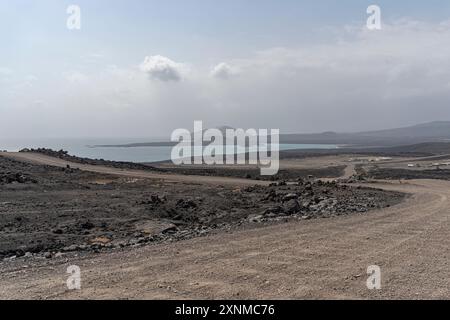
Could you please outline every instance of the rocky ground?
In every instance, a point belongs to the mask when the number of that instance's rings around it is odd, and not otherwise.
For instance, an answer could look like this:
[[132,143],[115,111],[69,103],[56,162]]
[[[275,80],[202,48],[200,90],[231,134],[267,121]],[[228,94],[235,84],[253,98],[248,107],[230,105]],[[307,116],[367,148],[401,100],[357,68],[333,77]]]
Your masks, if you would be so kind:
[[62,150],[54,150],[46,148],[42,148],[32,149],[25,148],[19,151],[22,152],[29,152],[38,153],[76,163],[84,164],[97,165],[107,166],[116,168],[127,169],[145,170],[164,171],[163,169],[159,169],[154,167],[150,165],[130,162],[118,161],[112,161],[101,159],[93,159],[80,157],[73,155],[69,155],[68,151]]
[[233,177],[257,180],[280,181],[278,180],[295,181],[300,178],[306,178],[310,177],[319,178],[337,178],[343,174],[345,166],[333,166],[322,168],[291,168],[287,169],[281,168],[276,175],[269,176],[260,174],[260,169],[256,167],[251,168],[247,167],[219,167],[209,166],[207,169],[205,165],[199,168],[178,166],[178,167],[165,165],[161,166],[155,165],[156,168],[178,174],[192,175],[213,176]]
[[40,148],[36,149],[24,149],[20,152],[29,152],[38,153],[76,163],[85,164],[106,166],[115,168],[126,169],[144,170],[174,174],[210,176],[233,177],[260,180],[268,180],[272,181],[283,180],[295,180],[299,178],[306,178],[310,176],[317,178],[333,178],[341,176],[346,166],[330,166],[322,168],[312,168],[306,169],[290,168],[289,170],[281,168],[277,174],[272,176],[261,176],[259,167],[253,166],[237,166],[229,167],[199,166],[195,167],[189,166],[179,166],[173,165],[170,161],[166,162],[154,163],[147,164],[117,161],[112,161],[101,159],[94,159],[84,158],[68,154],[68,152],[63,150],[58,151],[45,148]]
[[378,179],[395,180],[404,179],[408,180],[413,179],[431,179],[446,180],[450,180],[450,170],[446,169],[433,169],[417,170],[413,170],[393,168],[378,168],[376,169],[372,169],[368,171],[367,176],[374,179]]
[[21,257],[33,257],[52,258],[71,252],[100,251],[159,242],[181,240],[224,230],[252,227],[294,219],[300,220],[356,213],[363,214],[373,209],[387,207],[401,202],[405,194],[362,187],[342,185],[332,182],[309,181],[301,178],[296,183],[275,182],[268,186],[235,187],[163,182],[158,180],[128,178],[81,171],[76,169],[27,164],[0,156],[0,259],[15,259]]

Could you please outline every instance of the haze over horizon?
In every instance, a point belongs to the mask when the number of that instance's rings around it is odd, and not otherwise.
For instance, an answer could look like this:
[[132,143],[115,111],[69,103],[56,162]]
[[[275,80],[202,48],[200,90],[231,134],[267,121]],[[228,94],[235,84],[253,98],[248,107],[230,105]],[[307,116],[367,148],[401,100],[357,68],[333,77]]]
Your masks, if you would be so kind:
[[[178,1],[96,1],[78,0],[74,2],[50,0],[35,2],[20,0],[12,2],[0,0],[0,36],[4,44],[0,53],[0,113],[2,117],[0,138],[74,137],[165,137],[177,128],[192,129],[194,120],[202,120],[208,128],[226,125],[244,128],[279,128],[283,133],[353,132],[396,128],[439,120],[449,120],[448,104],[450,94],[450,2],[444,0],[410,1],[407,6],[387,1],[348,1],[344,4],[331,1],[245,1],[233,0],[219,3],[202,0],[186,3]],[[371,31],[366,28],[367,8],[371,3],[381,7],[382,29]],[[81,30],[68,30],[66,9],[73,3],[81,8]]]

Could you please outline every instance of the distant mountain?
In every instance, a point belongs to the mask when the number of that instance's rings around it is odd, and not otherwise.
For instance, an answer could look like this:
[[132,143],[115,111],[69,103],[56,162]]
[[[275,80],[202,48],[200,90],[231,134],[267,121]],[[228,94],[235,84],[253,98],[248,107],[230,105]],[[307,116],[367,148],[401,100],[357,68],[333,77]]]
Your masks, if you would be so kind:
[[394,151],[398,153],[413,153],[427,155],[446,154],[450,154],[450,143],[440,142],[427,142],[411,145],[399,146],[384,148],[384,151]]
[[[343,145],[357,147],[376,147],[408,145],[432,142],[450,142],[450,121],[435,121],[406,127],[382,130],[351,133],[338,133],[329,131],[327,132],[312,134],[280,134],[280,143],[289,144],[330,144]],[[161,142],[137,143],[122,145],[104,145],[95,147],[131,147],[154,146],[172,146],[176,144],[175,142],[165,141]],[[217,128],[225,135],[226,129],[235,129],[229,126],[222,126]]]
[[412,126],[392,129],[373,131],[365,132],[360,133],[368,136],[387,137],[405,137],[412,138],[410,137],[421,138],[443,138],[447,139],[450,138],[450,121],[437,121],[433,122],[425,123]]
[[376,147],[347,147],[335,149],[309,149],[285,150],[280,152],[280,157],[284,159],[294,158],[298,159],[299,158],[324,155],[355,154],[361,154],[377,156],[384,156],[391,157],[395,156],[416,157],[432,157],[437,160],[440,157],[447,160],[450,153],[450,142],[425,142],[417,144]]
[[446,142],[450,141],[450,121],[437,121],[406,127],[382,130],[351,133],[343,133],[327,132],[315,134],[284,134],[280,135],[280,143],[333,144],[338,144],[364,146],[382,146],[412,144],[427,142]]

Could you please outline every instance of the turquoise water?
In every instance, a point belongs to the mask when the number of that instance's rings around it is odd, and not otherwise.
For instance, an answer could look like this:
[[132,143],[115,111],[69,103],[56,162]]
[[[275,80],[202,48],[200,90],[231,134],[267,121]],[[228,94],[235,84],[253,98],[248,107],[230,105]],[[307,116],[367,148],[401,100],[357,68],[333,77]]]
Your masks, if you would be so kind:
[[[150,139],[146,138],[116,139],[105,138],[105,139],[20,139],[13,140],[9,139],[0,139],[0,150],[17,151],[24,148],[34,148],[43,147],[58,150],[62,149],[67,151],[72,155],[97,159],[134,162],[151,162],[169,160],[170,158],[172,147],[168,146],[136,147],[129,148],[115,147],[88,147],[94,145],[109,145],[145,142],[150,142],[165,141],[161,138]],[[307,144],[280,144],[280,150],[305,149],[336,149],[337,145]],[[238,150],[238,154],[246,150]]]

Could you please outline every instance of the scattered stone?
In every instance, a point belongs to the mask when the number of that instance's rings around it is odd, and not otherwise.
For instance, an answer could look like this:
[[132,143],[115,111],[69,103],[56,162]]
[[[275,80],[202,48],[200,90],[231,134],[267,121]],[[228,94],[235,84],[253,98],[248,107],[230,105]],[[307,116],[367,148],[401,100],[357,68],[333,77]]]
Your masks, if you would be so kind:
[[249,221],[253,223],[258,223],[262,221],[264,217],[262,216],[264,215],[253,215],[249,217]]
[[178,229],[174,224],[173,226],[169,226],[160,232],[163,234],[172,234],[178,231]]
[[94,244],[106,244],[112,241],[108,238],[103,236],[101,236],[90,240],[91,243]]
[[197,206],[197,205],[193,200],[189,199],[179,199],[176,204],[177,207],[185,209],[189,209],[196,208]]
[[278,205],[267,208],[264,212],[263,215],[272,214],[279,214],[284,213],[284,208],[282,206]]
[[80,225],[80,226],[82,229],[86,229],[89,230],[94,228],[95,226],[92,222],[88,221],[84,221],[86,222],[82,222]]
[[[366,188],[359,188],[332,183],[301,179],[291,178],[287,184],[283,177],[275,177],[280,181],[269,186],[261,185],[233,188],[226,186],[207,187],[203,185],[172,184],[154,180],[139,179],[130,184],[129,179],[106,176],[101,174],[77,171],[68,178],[64,170],[76,170],[72,167],[63,168],[26,164],[0,157],[0,177],[12,175],[16,180],[16,173],[38,180],[38,185],[20,185],[19,181],[11,185],[0,184],[2,195],[0,224],[0,228],[11,236],[10,243],[0,249],[0,258],[35,254],[39,256],[55,257],[61,253],[82,251],[99,252],[108,248],[121,248],[127,246],[180,240],[205,235],[217,229],[230,230],[250,223],[281,222],[293,219],[306,219],[335,216],[354,213],[365,213],[374,208],[381,208],[400,202],[403,196],[396,193]],[[65,159],[70,160],[66,152],[56,152]],[[48,230],[49,225],[51,232],[43,236],[40,230]],[[23,197],[23,190],[29,191],[29,197]],[[108,182],[92,185],[92,181]],[[18,211],[28,213],[18,215]],[[85,188],[88,183],[92,189]]]
[[34,179],[27,174],[26,174],[19,172],[0,172],[0,184],[10,184],[17,183],[21,184],[30,183],[37,183],[37,180]]
[[285,212],[290,215],[293,214],[297,213],[300,209],[300,206],[298,201],[294,199],[290,200],[284,205],[284,212]]
[[298,197],[298,195],[294,193],[290,193],[288,194],[283,197],[283,201],[288,201],[293,199],[297,199]]
[[69,252],[74,251],[76,251],[78,248],[78,246],[74,244],[75,245],[71,245],[69,246],[64,248],[63,251]]

